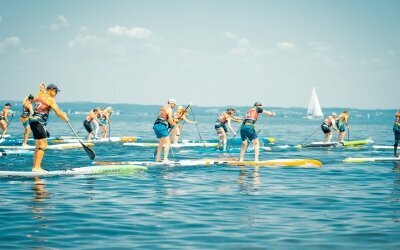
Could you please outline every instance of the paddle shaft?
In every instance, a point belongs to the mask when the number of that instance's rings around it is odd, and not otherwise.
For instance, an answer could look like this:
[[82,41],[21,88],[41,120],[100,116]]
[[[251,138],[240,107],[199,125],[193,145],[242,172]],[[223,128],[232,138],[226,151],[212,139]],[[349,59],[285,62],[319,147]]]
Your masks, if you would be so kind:
[[195,116],[192,108],[192,115],[195,122],[196,128],[200,139],[203,144],[204,148],[206,146],[203,140],[198,127]]
[[[267,119],[263,125],[258,131],[256,134],[258,136],[259,133],[264,129],[267,124],[269,120],[269,118],[267,118]],[[246,150],[247,152],[248,147],[252,144],[253,141],[250,141],[247,145],[245,152]]]
[[319,126],[312,134],[299,143],[300,144],[304,143],[304,142],[316,133],[320,128]]
[[95,157],[96,156],[93,150],[88,147],[82,143],[82,142],[71,125],[69,121],[66,121],[66,122],[76,137],[79,142],[82,146],[90,159],[93,160]]

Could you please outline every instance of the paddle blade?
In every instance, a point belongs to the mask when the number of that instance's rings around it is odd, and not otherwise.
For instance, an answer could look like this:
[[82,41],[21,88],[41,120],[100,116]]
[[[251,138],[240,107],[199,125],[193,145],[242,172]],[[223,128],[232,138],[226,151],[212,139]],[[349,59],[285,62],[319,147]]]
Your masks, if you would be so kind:
[[88,147],[82,143],[81,142],[82,146],[90,159],[93,160],[94,160],[96,156],[93,150]]

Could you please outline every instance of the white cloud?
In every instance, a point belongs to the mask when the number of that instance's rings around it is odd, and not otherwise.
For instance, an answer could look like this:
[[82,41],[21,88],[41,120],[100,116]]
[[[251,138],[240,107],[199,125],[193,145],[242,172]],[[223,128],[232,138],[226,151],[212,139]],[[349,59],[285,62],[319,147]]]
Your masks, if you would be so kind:
[[52,31],[56,31],[62,28],[66,28],[70,26],[70,25],[67,19],[63,15],[59,15],[57,18],[57,23],[56,23],[49,25],[48,29]]
[[82,46],[82,47],[94,45],[98,40],[95,36],[93,36],[85,34],[78,34],[73,40],[69,41],[68,46],[69,48],[73,48],[78,46]]
[[237,38],[237,35],[233,33],[229,32],[224,32],[222,35],[222,37],[230,39],[235,38]]
[[241,47],[249,47],[250,45],[250,41],[246,38],[240,38],[238,41],[238,46]]
[[233,48],[230,52],[231,55],[240,56],[261,56],[263,54],[262,51],[260,51],[256,49],[249,47],[248,48],[242,47],[236,47],[238,48]]
[[9,37],[0,42],[0,53],[2,53],[7,49],[11,47],[16,47],[20,45],[21,43],[21,39],[19,37],[15,36],[11,37]]
[[286,42],[281,42],[277,44],[277,47],[281,50],[285,50],[294,49],[296,46],[292,43],[288,42],[284,41]]
[[111,27],[107,30],[112,34],[118,36],[124,36],[129,38],[138,39],[146,39],[154,35],[154,33],[149,30],[145,29],[146,28],[136,27],[130,28],[123,26],[116,25],[116,26]]

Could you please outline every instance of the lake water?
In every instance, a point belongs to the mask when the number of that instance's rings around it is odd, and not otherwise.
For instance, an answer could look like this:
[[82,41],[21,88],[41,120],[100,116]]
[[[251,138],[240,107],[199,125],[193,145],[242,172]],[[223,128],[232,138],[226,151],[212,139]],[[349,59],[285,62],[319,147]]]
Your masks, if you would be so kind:
[[[260,159],[297,158],[311,158],[323,161],[323,168],[285,168],[214,166],[149,167],[148,171],[126,175],[107,175],[65,176],[41,178],[41,185],[37,180],[26,178],[0,178],[0,249],[278,249],[400,249],[400,166],[393,163],[342,163],[345,157],[392,156],[392,151],[374,151],[370,145],[356,148],[312,149],[285,149],[277,146],[294,145],[302,142],[321,141],[324,135],[319,129],[322,120],[308,120],[303,118],[303,113],[293,109],[279,109],[277,117],[271,119],[261,118],[258,123],[258,129],[267,123],[259,136],[276,138],[276,144],[271,151],[261,152]],[[394,110],[350,110],[350,140],[371,138],[377,145],[393,145],[393,134],[392,130]],[[111,128],[112,136],[139,136],[144,141],[156,141],[151,127],[156,114],[122,114],[113,116]],[[153,161],[153,148],[128,147],[118,143],[100,143],[93,146],[97,161]],[[84,151],[76,149],[57,151],[47,150],[42,168],[54,170],[91,165],[90,161]],[[199,130],[192,124],[186,124],[181,139],[199,139],[198,130],[203,139],[215,139],[214,122],[217,114],[200,113],[196,115]],[[170,159],[219,158],[224,153],[211,149],[173,149]],[[32,155],[0,158],[0,170],[30,171],[32,163]],[[73,135],[67,125],[59,120],[52,113],[49,129],[52,136]],[[72,126],[83,135],[82,123],[83,115],[70,115]],[[14,120],[8,132],[16,137],[21,135],[23,126]],[[255,156],[247,153],[246,158],[250,160]],[[239,157],[237,151],[228,156]],[[339,109],[326,111],[340,113]]]

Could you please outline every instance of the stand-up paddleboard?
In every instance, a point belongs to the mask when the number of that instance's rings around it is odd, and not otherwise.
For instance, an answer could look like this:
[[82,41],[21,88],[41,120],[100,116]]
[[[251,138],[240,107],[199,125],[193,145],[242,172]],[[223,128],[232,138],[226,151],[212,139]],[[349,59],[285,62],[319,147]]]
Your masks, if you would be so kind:
[[[124,137],[118,137],[100,138],[91,140],[90,143],[112,142],[123,142],[121,143],[128,142],[136,142],[138,139],[138,137],[130,137],[126,136]],[[74,138],[61,138],[53,139],[52,142],[57,143],[72,143],[79,142],[77,138],[76,137]],[[87,139],[81,139],[81,141],[86,142],[84,143],[89,142],[85,140]]]
[[[79,143],[64,143],[62,144],[57,144],[49,145],[48,144],[47,149],[54,150],[62,150],[69,149],[82,148],[82,145]],[[28,146],[0,146],[1,149],[35,149],[35,146],[30,145]],[[94,145],[93,143],[85,143],[86,146],[90,147]]]
[[344,158],[343,162],[351,163],[355,163],[372,162],[400,162],[400,157],[363,157],[357,158],[349,157],[345,159]]
[[299,149],[302,148],[316,148],[335,147],[341,147],[360,146],[365,145],[374,142],[371,140],[368,139],[364,140],[356,140],[352,141],[334,142],[312,142],[308,144],[303,144],[294,146],[294,147]]
[[[171,144],[171,147],[175,148],[188,147],[217,147],[218,145],[218,143],[207,143],[203,142],[205,143],[187,143]],[[129,143],[124,143],[122,144],[126,146],[141,147],[158,147],[159,144],[157,143],[142,143],[132,142],[134,143],[127,142]]]
[[32,150],[18,149],[14,150],[2,149],[0,147],[0,157],[7,156],[18,156],[30,154],[33,154],[33,152]]
[[95,162],[92,164],[98,165],[129,164],[149,166],[198,166],[221,165],[248,166],[254,166],[277,167],[302,167],[315,168],[322,167],[322,163],[318,160],[312,159],[278,159],[262,161],[255,162],[253,161],[245,161],[241,162],[237,161],[227,161],[215,159],[205,159],[201,160],[185,160],[165,162],[136,161],[128,162]]
[[394,150],[394,146],[392,145],[374,145],[371,147],[375,150]]
[[0,177],[42,177],[59,176],[74,175],[78,175],[109,174],[126,174],[139,171],[144,171],[148,168],[144,166],[130,165],[103,165],[101,166],[96,166],[82,167],[65,170],[32,172],[30,171],[0,171]]
[[[201,142],[210,143],[218,143],[219,140],[217,139],[211,139],[207,140],[181,140],[180,144],[181,143],[203,143]],[[265,144],[272,144],[276,142],[276,139],[272,137],[259,137],[260,142],[264,143]],[[235,137],[232,141],[229,137],[228,139],[228,143],[237,144],[239,144],[239,146],[242,142],[240,136],[236,138]]]

